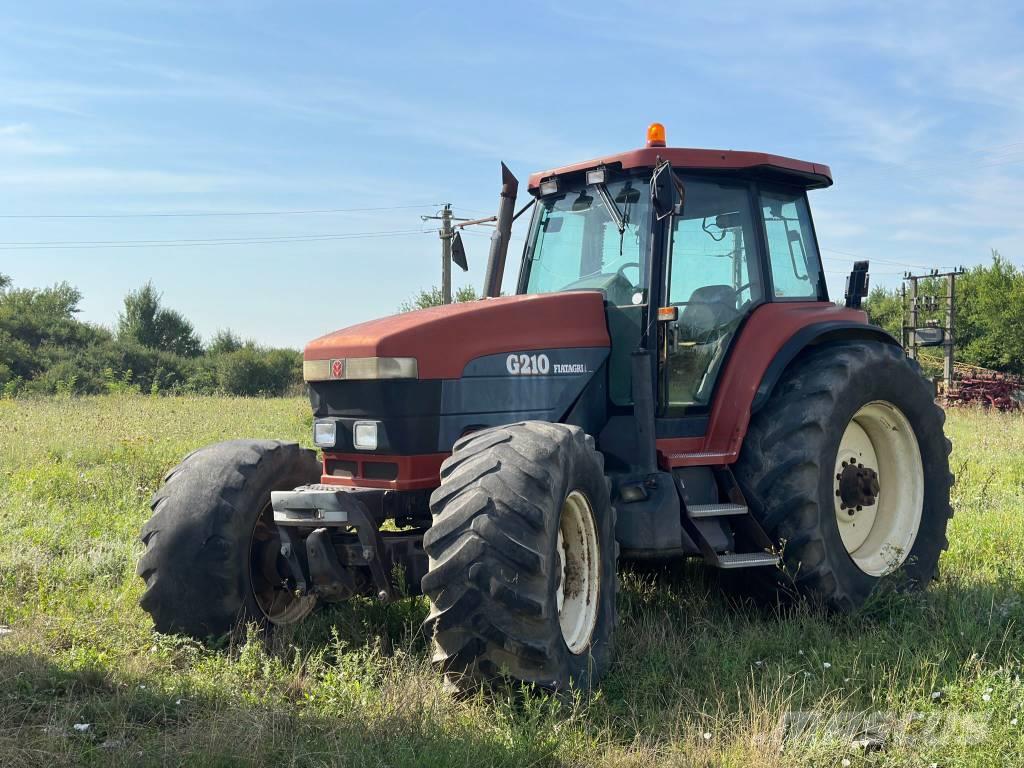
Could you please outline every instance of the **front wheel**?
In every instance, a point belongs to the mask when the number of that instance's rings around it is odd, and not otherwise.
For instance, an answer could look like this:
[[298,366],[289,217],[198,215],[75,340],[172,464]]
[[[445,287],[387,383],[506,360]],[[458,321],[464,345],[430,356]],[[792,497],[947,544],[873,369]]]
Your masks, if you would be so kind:
[[595,449],[593,439],[577,427],[543,422],[525,422],[476,432],[458,441],[441,470],[442,484],[430,498],[434,521],[423,540],[430,567],[421,584],[432,605],[426,624],[434,640],[434,661],[456,682],[506,677],[557,691],[573,686],[584,690],[596,685],[610,664],[615,613],[617,544],[614,535],[615,523],[601,456]]
[[933,388],[897,346],[873,341],[856,341],[823,346],[790,366],[767,403],[753,418],[734,472],[752,512],[769,535],[781,544],[788,580],[801,592],[836,610],[851,610],[863,604],[883,577],[896,575],[903,586],[921,588],[934,577],[941,552],[947,547],[946,528],[952,513],[949,499],[952,480],[948,463],[950,444],[943,434],[944,412],[935,404]]
[[199,638],[225,633],[240,622],[253,620],[267,626],[295,623],[311,613],[317,598],[297,595],[286,563],[280,552],[281,545],[271,506],[271,491],[292,489],[319,480],[320,469],[314,453],[295,444],[266,440],[234,440],[199,449],[170,471],[152,501],[153,515],[143,528],[141,538],[146,549],[136,569],[147,585],[139,604],[151,615],[158,632],[183,633]]

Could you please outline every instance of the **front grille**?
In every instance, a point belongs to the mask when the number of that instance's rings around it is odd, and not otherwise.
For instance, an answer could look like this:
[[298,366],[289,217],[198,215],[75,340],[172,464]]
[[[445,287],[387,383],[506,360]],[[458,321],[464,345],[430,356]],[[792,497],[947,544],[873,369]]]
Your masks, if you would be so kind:
[[392,461],[380,461],[369,458],[362,460],[337,459],[326,456],[325,461],[325,474],[335,477],[346,479],[394,480],[398,479],[399,469],[398,464]]

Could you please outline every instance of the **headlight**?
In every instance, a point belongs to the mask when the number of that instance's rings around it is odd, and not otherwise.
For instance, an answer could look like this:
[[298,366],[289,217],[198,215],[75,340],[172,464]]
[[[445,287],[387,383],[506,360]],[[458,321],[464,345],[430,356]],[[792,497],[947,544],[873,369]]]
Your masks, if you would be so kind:
[[324,448],[334,447],[336,443],[337,431],[337,422],[332,420],[325,420],[323,421],[315,421],[313,428],[313,441],[316,446]]
[[407,379],[416,379],[418,375],[418,366],[416,358],[400,357],[367,357],[365,358],[340,358],[324,360],[304,360],[303,365],[303,376],[305,381],[310,382],[338,380]]
[[353,424],[353,445],[356,449],[365,450],[376,450],[378,445],[378,426],[377,422],[371,421],[358,421]]

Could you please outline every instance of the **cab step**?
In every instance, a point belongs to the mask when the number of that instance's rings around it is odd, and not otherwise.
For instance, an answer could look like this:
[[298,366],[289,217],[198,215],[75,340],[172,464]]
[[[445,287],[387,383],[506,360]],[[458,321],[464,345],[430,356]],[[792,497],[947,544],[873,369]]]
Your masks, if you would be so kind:
[[717,561],[716,566],[722,569],[730,569],[769,566],[777,566],[780,562],[779,556],[768,552],[761,553],[744,553],[722,554],[717,555]]
[[[752,515],[740,489],[728,467],[717,467],[713,469],[720,496],[728,500],[715,503],[688,504],[686,490],[679,476],[673,475],[682,504],[681,522],[685,531],[699,547],[706,563],[711,566],[723,569],[749,568],[780,565],[781,558],[773,552],[773,543]],[[738,552],[719,553],[711,544],[703,531],[717,519],[722,519],[720,524],[731,530]]]
[[687,505],[686,509],[690,517],[695,519],[700,518],[710,518],[727,516],[744,515],[748,513],[748,509],[745,505],[729,503],[715,503],[711,504],[703,504]]

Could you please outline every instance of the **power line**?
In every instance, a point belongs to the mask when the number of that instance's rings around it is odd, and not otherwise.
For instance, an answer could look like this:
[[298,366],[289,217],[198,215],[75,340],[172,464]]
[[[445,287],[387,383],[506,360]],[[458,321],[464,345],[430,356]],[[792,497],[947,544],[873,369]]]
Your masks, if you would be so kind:
[[[874,262],[896,266],[910,267],[917,269],[931,269],[932,267],[886,259],[864,256],[845,251],[829,248],[822,247],[820,250],[843,255],[852,258],[860,260],[868,260]],[[836,261],[839,259],[829,257],[823,257]]]
[[291,210],[247,211],[235,212],[202,212],[180,213],[162,212],[144,213],[96,214],[0,214],[0,219],[103,219],[126,218],[177,218],[210,217],[263,216],[281,216],[383,211],[437,207],[432,203],[393,206]]
[[384,231],[314,235],[299,235],[295,236],[239,238],[215,238],[203,240],[189,240],[185,239],[171,240],[127,241],[62,241],[15,243],[0,243],[0,250],[85,249],[120,248],[195,247],[234,245],[249,245],[295,243],[372,238],[394,236],[403,236],[430,233],[421,229],[408,229]]

